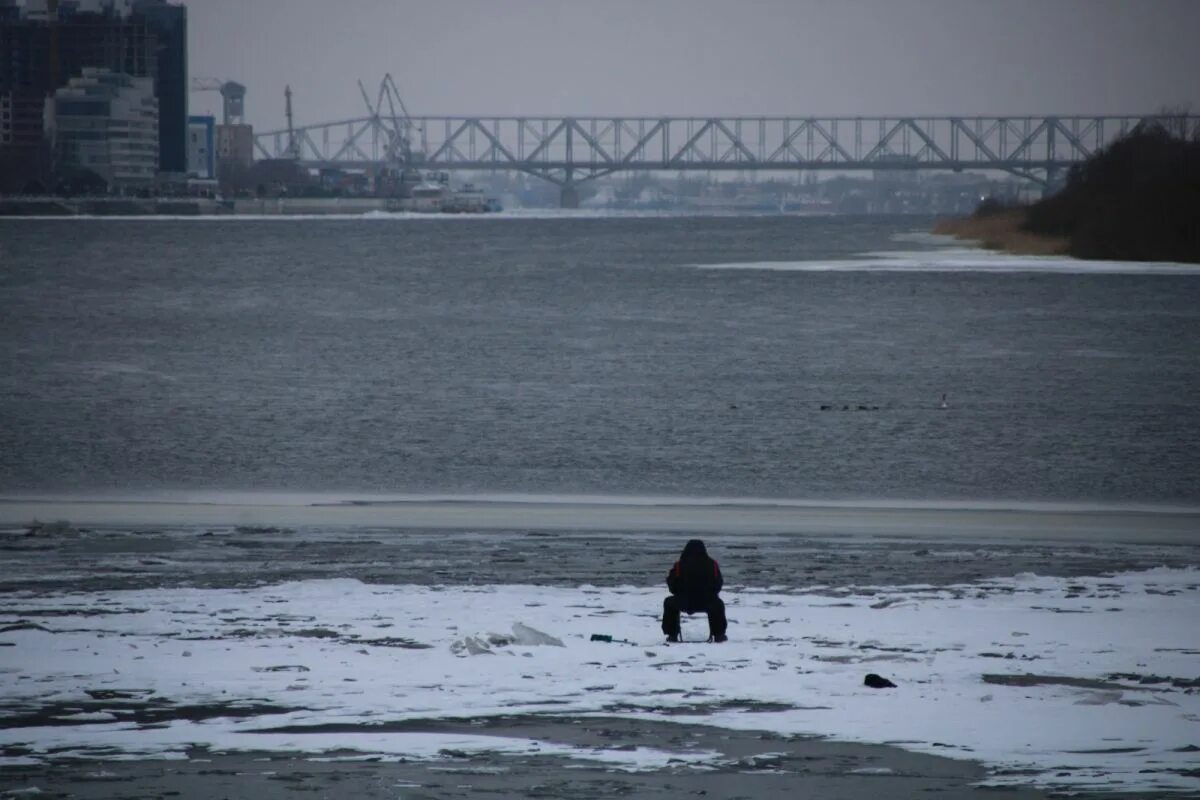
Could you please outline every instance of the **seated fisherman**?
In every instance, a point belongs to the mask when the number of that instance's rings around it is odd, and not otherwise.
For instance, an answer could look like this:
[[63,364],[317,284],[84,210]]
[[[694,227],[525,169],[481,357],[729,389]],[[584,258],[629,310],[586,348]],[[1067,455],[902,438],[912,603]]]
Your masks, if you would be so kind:
[[672,596],[665,599],[662,623],[662,629],[669,642],[679,642],[681,612],[691,614],[703,611],[707,613],[710,633],[709,642],[725,642],[727,624],[723,602],[718,596],[723,584],[723,579],[717,562],[708,556],[704,543],[699,539],[688,541],[679,559],[668,574],[667,584]]

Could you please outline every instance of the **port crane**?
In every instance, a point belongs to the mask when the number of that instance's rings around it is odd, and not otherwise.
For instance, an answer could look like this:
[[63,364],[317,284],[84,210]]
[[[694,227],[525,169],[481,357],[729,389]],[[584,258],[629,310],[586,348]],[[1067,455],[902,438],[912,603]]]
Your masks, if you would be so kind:
[[287,124],[288,140],[287,149],[284,158],[298,161],[299,156],[299,152],[293,121],[292,98],[292,91],[289,84],[285,88],[285,111]]
[[[392,74],[387,73],[381,81],[374,104],[360,79],[357,84],[369,114],[369,120],[387,135],[384,159],[391,166],[402,169],[415,166],[424,160],[424,153],[413,146],[413,131],[423,134],[423,130],[415,125],[404,103]],[[386,112],[384,106],[385,101],[387,105]]]

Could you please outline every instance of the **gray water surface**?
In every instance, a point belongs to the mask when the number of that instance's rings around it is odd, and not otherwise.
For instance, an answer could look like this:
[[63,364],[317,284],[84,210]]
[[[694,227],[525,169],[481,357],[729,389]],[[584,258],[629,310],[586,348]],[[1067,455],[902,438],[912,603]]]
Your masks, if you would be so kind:
[[435,220],[0,220],[0,492],[201,489],[392,492],[516,492],[820,498],[969,498],[1192,502],[1200,500],[1200,278],[1193,275],[1054,274],[949,272],[784,272],[753,269],[697,269],[690,265],[774,261],[836,262],[873,251],[922,249],[902,234],[930,227],[927,219],[761,217]]

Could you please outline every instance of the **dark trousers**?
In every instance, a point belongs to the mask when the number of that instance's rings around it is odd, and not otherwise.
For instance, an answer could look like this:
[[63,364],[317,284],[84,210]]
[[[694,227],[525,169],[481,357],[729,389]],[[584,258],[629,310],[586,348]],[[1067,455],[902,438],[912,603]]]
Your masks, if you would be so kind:
[[707,598],[684,598],[673,595],[665,598],[662,624],[663,633],[669,636],[680,634],[680,612],[691,614],[705,612],[708,618],[710,636],[725,636],[727,626],[724,603],[718,596]]

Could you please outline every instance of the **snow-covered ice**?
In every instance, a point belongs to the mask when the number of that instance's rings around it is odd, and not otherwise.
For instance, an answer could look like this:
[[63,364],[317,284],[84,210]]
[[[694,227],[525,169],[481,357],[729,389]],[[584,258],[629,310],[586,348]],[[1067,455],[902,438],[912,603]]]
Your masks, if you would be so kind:
[[1146,262],[1085,260],[1062,256],[1039,256],[1017,255],[965,246],[953,238],[927,235],[906,240],[911,242],[940,245],[928,250],[891,250],[866,253],[854,258],[838,259],[692,264],[696,268],[711,270],[763,270],[793,272],[925,272],[1101,274],[1140,275],[1200,275],[1200,265],[1172,262]]
[[[444,749],[572,755],[631,769],[657,768],[675,758],[703,766],[718,754],[675,754],[667,750],[579,749],[542,741],[380,731],[379,723],[505,714],[598,714],[697,722],[730,728],[820,735],[981,761],[992,769],[989,784],[1028,783],[1111,789],[1200,789],[1193,770],[1200,737],[1200,645],[1195,624],[1200,608],[1200,569],[1160,569],[1107,577],[1062,579],[1027,575],[954,586],[734,588],[726,592],[731,642],[708,646],[703,615],[686,619],[682,645],[665,645],[657,629],[663,590],[643,587],[389,586],[342,579],[295,582],[249,589],[169,589],[47,595],[22,592],[7,595],[0,625],[0,765],[84,754],[103,757],[179,757],[192,744],[223,750],[353,751],[409,758],[435,757]],[[884,674],[899,688],[879,691],[862,686],[866,672]],[[588,641],[594,632],[635,643]]]

